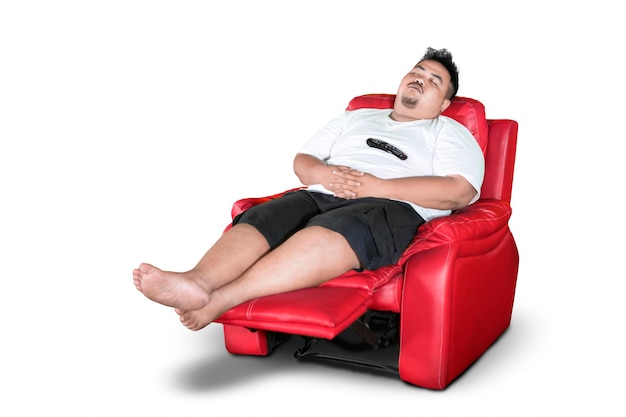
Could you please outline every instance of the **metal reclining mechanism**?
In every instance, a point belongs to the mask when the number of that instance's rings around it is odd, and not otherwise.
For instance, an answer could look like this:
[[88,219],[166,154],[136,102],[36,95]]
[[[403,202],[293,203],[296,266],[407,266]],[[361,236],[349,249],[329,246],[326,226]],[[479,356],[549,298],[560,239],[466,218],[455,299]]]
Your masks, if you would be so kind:
[[[296,351],[294,355],[298,360],[326,360],[345,363],[398,373],[397,358],[398,360],[399,317],[397,313],[370,310],[358,319],[347,329],[333,339],[329,340],[321,338],[302,336],[305,341],[304,346]],[[373,360],[369,358],[371,350],[380,350]],[[383,350],[387,351],[385,355],[379,353]]]

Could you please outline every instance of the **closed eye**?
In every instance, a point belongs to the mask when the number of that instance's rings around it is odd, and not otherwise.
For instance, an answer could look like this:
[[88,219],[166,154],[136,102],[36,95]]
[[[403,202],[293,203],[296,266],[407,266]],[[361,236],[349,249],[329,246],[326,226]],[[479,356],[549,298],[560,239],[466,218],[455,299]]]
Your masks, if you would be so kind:
[[[428,73],[430,77],[429,79],[430,83],[438,87],[442,85],[443,81],[442,77],[437,74],[433,73]],[[426,68],[420,65],[416,65],[415,69],[420,71],[420,73],[419,73],[415,71],[411,72],[417,76],[421,75],[422,76],[427,73],[426,69]]]

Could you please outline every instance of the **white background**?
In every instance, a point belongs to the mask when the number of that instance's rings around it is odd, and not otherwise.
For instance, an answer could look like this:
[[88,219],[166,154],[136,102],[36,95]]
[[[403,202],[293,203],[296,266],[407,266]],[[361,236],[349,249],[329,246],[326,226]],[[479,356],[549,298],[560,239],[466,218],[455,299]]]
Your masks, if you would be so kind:
[[[624,294],[623,157],[623,29],[616,1],[577,2],[355,1],[118,1],[24,1],[0,2],[0,352],[0,416],[205,416],[226,410],[229,415],[292,416],[346,415],[593,416],[624,415]],[[143,261],[166,269],[183,270],[193,266],[230,220],[230,207],[237,198],[266,195],[299,185],[290,167],[294,152],[317,128],[343,110],[351,97],[370,92],[395,92],[402,76],[414,65],[428,46],[452,50],[461,71],[460,94],[482,100],[489,118],[513,118],[520,123],[511,226],[519,247],[521,264],[511,329],[473,366],[444,392],[410,386],[395,378],[298,361],[282,350],[267,358],[235,357],[226,353],[219,324],[194,333],[184,328],[173,311],[145,299],[132,285],[131,270]]]

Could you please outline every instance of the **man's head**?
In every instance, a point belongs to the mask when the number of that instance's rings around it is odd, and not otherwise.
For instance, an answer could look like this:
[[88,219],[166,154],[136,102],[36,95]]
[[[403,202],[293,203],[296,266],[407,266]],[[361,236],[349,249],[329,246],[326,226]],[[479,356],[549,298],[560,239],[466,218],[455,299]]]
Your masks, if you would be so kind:
[[434,49],[429,47],[424,55],[411,71],[403,78],[398,89],[393,111],[391,117],[399,121],[405,121],[435,118],[449,106],[451,100],[455,97],[458,90],[458,70],[449,51],[445,49]]

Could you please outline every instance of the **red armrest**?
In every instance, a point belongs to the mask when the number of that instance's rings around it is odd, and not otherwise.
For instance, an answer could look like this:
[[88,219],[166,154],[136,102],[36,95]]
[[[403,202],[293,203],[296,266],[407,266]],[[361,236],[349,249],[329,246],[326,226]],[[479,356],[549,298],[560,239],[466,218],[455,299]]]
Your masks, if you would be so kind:
[[422,227],[400,261],[404,270],[402,292],[399,297],[402,304],[400,373],[403,380],[419,386],[441,389],[445,387],[482,354],[509,326],[512,310],[517,276],[518,252],[508,225],[511,209],[506,201],[485,199],[477,202],[449,216],[433,220]]
[[425,251],[437,246],[445,245],[455,241],[472,240],[478,240],[493,235],[498,231],[508,227],[508,222],[513,211],[506,201],[491,199],[484,199],[457,211],[450,215],[434,219],[421,226],[412,242],[406,250],[399,261],[399,265],[404,265],[408,259],[417,252]]

